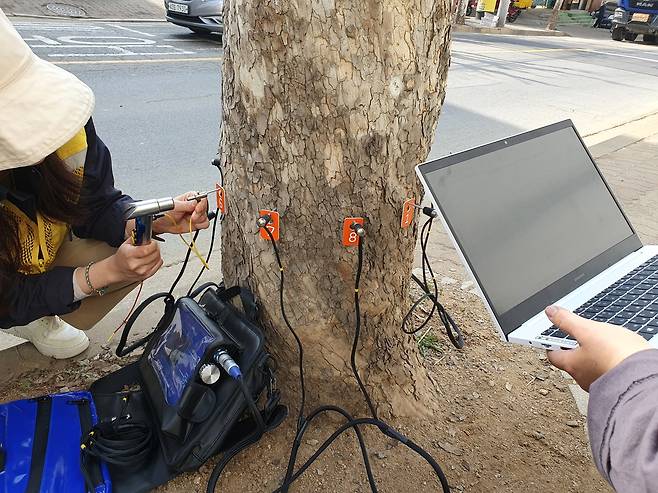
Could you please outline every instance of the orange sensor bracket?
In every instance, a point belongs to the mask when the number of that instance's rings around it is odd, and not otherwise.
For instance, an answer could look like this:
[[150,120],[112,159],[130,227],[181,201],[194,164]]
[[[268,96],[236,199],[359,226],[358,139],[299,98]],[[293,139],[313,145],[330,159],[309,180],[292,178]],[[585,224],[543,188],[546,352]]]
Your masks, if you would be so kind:
[[280,235],[280,217],[278,212],[270,210],[260,210],[259,213],[261,217],[266,216],[270,216],[270,220],[265,226],[260,228],[260,235],[262,239],[270,241],[270,237],[264,229],[266,228],[272,235],[273,241],[279,241]]
[[415,203],[414,199],[409,199],[404,202],[403,207],[401,219],[401,228],[405,229],[409,227],[413,221],[415,209]]
[[221,214],[226,214],[226,193],[224,188],[218,183],[215,184],[216,192],[216,199],[217,207]]
[[347,247],[351,247],[358,246],[360,242],[360,238],[356,231],[352,228],[352,224],[356,223],[362,225],[364,224],[364,218],[360,217],[349,217],[344,219],[342,231],[342,240],[343,246]]

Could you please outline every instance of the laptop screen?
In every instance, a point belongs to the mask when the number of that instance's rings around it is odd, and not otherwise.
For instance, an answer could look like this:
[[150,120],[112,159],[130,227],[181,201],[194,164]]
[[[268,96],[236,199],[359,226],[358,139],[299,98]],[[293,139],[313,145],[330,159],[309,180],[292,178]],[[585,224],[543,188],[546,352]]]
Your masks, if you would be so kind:
[[[561,123],[422,165],[419,169],[461,249],[506,334],[540,311],[547,304],[554,302],[632,251],[615,251],[627,239],[635,234],[570,122]],[[583,269],[587,264],[602,256],[606,257],[602,263]],[[639,248],[637,239],[630,248]],[[534,303],[525,303],[534,297]]]

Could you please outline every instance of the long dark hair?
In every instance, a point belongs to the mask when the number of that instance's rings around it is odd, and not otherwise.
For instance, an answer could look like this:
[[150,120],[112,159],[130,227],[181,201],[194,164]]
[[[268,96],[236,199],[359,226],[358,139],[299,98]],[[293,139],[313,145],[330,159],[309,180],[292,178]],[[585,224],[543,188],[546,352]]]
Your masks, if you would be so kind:
[[[26,168],[22,168],[12,172],[17,173],[34,173],[39,179],[29,179],[30,183],[35,183],[32,191],[36,199],[36,207],[38,211],[50,220],[63,222],[70,225],[78,225],[84,222],[84,206],[79,206],[85,197],[81,197],[82,189],[82,177],[72,172],[55,152],[45,158],[42,163]],[[18,226],[15,217],[5,208],[0,206],[0,304],[4,301],[10,284],[21,267],[20,253],[21,249]]]

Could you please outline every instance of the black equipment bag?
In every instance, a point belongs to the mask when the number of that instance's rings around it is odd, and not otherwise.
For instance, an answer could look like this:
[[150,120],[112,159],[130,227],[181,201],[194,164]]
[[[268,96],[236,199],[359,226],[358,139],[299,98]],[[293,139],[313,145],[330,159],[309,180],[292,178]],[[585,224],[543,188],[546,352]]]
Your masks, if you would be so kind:
[[[280,404],[269,356],[265,351],[263,334],[254,322],[255,315],[254,304],[245,303],[251,293],[239,287],[226,289],[221,286],[206,289],[198,303],[191,297],[184,297],[175,302],[168,296],[165,313],[150,337],[143,353],[137,361],[95,382],[91,388],[101,422],[106,423],[106,428],[98,431],[105,434],[106,442],[123,450],[107,458],[107,450],[99,445],[98,456],[108,462],[114,493],[138,493],[148,491],[182,472],[197,469],[215,454],[231,449],[232,453],[244,443],[254,443],[266,432],[278,426],[287,415],[287,409]],[[199,369],[206,364],[215,364],[213,357],[219,349],[228,353],[240,368],[243,377],[237,381],[220,368],[221,375],[215,384],[206,384],[199,378]],[[234,307],[229,301],[237,295],[241,297],[249,317]],[[117,352],[124,346],[129,326]],[[259,399],[264,402],[260,409],[255,406]],[[135,320],[140,313],[136,312],[131,320]]]

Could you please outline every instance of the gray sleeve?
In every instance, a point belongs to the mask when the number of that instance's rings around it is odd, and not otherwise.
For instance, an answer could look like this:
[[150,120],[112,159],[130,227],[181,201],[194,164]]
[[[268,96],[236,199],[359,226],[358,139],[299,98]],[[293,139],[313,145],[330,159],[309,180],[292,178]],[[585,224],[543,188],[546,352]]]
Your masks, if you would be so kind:
[[590,387],[590,396],[588,408],[588,423],[590,439],[594,460],[598,469],[618,493],[658,493],[658,349],[649,349],[633,355],[595,381]]

